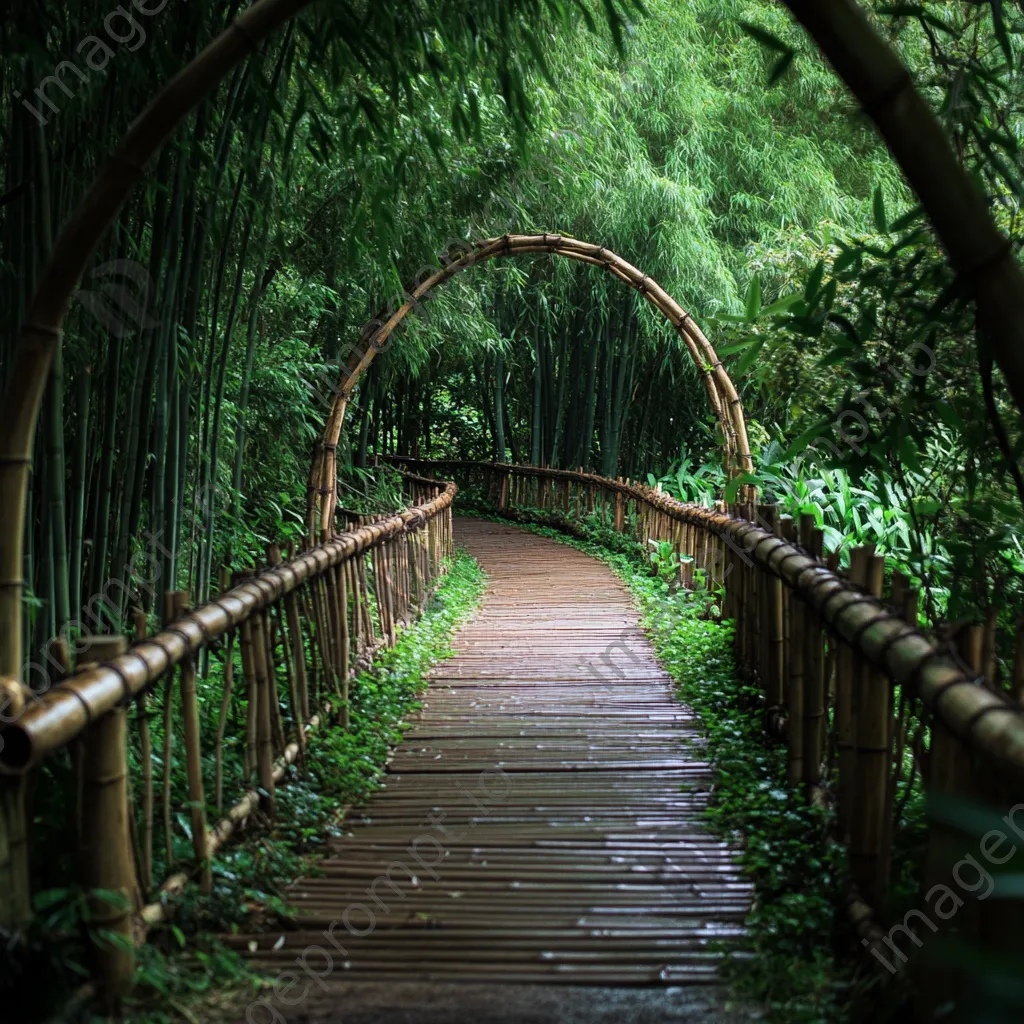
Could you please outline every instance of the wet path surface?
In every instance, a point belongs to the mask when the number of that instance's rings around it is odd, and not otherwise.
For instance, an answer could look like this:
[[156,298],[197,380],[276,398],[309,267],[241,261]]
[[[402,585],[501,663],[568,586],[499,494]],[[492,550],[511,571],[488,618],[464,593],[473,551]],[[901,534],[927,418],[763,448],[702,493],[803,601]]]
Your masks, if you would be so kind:
[[[456,536],[490,575],[481,610],[455,637],[456,656],[433,670],[430,689],[390,764],[385,787],[348,819],[349,835],[333,843],[321,877],[301,880],[290,895],[299,909],[298,930],[234,938],[241,949],[257,942],[254,959],[271,972],[295,972],[281,981],[284,998],[266,997],[283,1020],[416,1021],[438,1020],[602,1020],[605,1005],[615,1020],[727,1019],[703,1000],[721,959],[708,943],[741,933],[752,890],[738,870],[735,852],[707,832],[699,819],[712,782],[692,714],[674,699],[671,680],[658,665],[623,586],[605,565],[566,546],[505,525],[467,519],[456,522]],[[597,988],[551,993],[552,983],[582,986],[653,986],[655,991],[595,1001]],[[509,981],[506,994],[488,1012],[486,993]],[[465,994],[464,1017],[452,992]]]

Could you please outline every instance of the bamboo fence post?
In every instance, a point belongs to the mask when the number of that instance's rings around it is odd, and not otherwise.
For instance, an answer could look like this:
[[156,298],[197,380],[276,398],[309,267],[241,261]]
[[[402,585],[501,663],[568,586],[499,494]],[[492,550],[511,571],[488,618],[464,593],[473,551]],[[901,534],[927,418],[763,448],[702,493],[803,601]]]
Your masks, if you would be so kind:
[[[132,915],[137,903],[136,877],[132,854],[128,807],[127,726],[125,708],[116,707],[97,718],[83,733],[83,810],[80,855],[82,882],[89,895],[92,953],[99,988],[105,1008],[110,1013],[116,1013],[120,999],[130,993],[135,971]],[[124,653],[129,645],[123,636],[103,636],[89,639],[84,660],[88,663],[105,661]],[[91,894],[97,891],[111,894],[100,897]],[[109,933],[113,938],[104,938],[103,933]]]
[[[767,732],[773,731],[772,722],[783,711],[784,697],[785,646],[783,584],[781,579],[773,576],[768,579],[765,588],[767,603],[767,623],[768,655],[766,677],[767,684],[765,699],[765,724]],[[768,527],[774,536],[782,537],[782,526],[778,506],[772,504],[769,508]]]
[[1016,628],[1015,635],[1014,656],[1010,687],[1010,698],[1020,704],[1024,698],[1024,615],[1017,615],[1015,624]]
[[[853,821],[850,849],[853,878],[860,892],[877,913],[883,913],[887,901],[890,855],[888,840],[891,753],[892,686],[886,675],[869,668],[863,674],[859,704],[856,714],[857,777],[859,790]],[[875,597],[882,597],[884,576],[884,558],[872,555],[867,564],[867,592]]]
[[350,631],[352,648],[357,660],[361,654],[365,645],[362,620],[362,614],[355,556],[348,559],[343,563],[346,575],[347,590],[351,597],[351,616]]
[[278,689],[277,636],[276,623],[272,607],[267,606],[258,613],[261,618],[266,648],[266,663],[271,699],[269,700],[274,753],[283,752],[286,746]]
[[[168,870],[175,862],[173,846],[172,813],[172,781],[174,734],[173,707],[174,673],[169,671],[164,678],[163,736],[162,815],[166,866]],[[176,617],[176,591],[166,591],[164,597],[164,612],[165,624],[170,622]]]
[[[758,571],[757,614],[758,619],[757,638],[758,643],[756,656],[758,672],[758,682],[765,696],[765,708],[769,705],[768,693],[770,686],[770,663],[772,647],[771,630],[771,591],[774,579],[768,572]],[[773,527],[774,516],[778,514],[775,506],[767,503],[762,503],[757,506],[757,517],[759,525],[771,532]]]
[[[361,594],[361,601],[364,619],[364,626],[367,644],[367,648],[372,648],[376,642],[376,637],[369,592],[367,562],[370,557],[370,553],[365,553],[359,556],[357,566],[359,587]],[[441,560],[440,544],[438,543],[435,551],[438,567]],[[383,622],[380,627],[383,629]]]
[[252,622],[247,619],[241,623],[241,652],[243,672],[247,685],[247,693],[244,770],[246,782],[250,781],[255,770],[257,761],[256,749],[257,745],[258,694],[258,683],[256,673]]
[[[0,925],[6,925],[13,929],[28,923],[32,914],[27,822],[27,778],[0,778]],[[11,689],[20,694],[20,686]]]
[[[712,573],[713,582],[718,586],[723,587],[726,579],[727,547],[723,539],[718,536],[712,535],[711,540],[713,552],[712,556],[713,560]],[[725,501],[717,501],[715,506],[716,511],[723,515],[727,515],[727,507]],[[720,613],[720,618],[725,616]]]
[[276,692],[272,694],[267,665],[267,650],[262,617],[258,613],[250,618],[253,659],[255,672],[257,709],[256,722],[256,754],[261,808],[268,817],[273,818],[275,814],[275,784],[273,776],[273,739],[271,709],[271,701],[276,698]]
[[[834,709],[836,692],[836,682],[835,677],[837,661],[837,646],[832,636],[825,632],[826,653],[825,682],[827,700],[831,702]],[[828,554],[826,561],[826,568],[835,575],[841,575],[841,568],[840,555],[837,550]]]
[[990,689],[996,692],[1000,692],[1002,688],[998,681],[997,640],[998,618],[999,610],[998,606],[991,605],[986,609],[983,636],[983,649],[981,665],[981,673]]
[[[180,694],[184,733],[191,836],[195,860],[200,869],[200,883],[202,892],[212,892],[212,871],[207,849],[206,807],[202,768],[201,737],[196,682],[195,660],[187,657],[180,665]],[[189,592],[180,590],[175,597],[175,619],[185,614],[189,605]]]
[[[232,628],[226,635],[224,650],[224,684],[219,714],[215,748],[215,777],[214,786],[216,811],[220,814],[223,808],[223,765],[224,743],[227,722],[230,711],[234,680],[234,646],[235,632]],[[222,594],[230,588],[230,572],[225,566],[220,573],[220,587]]]
[[[289,636],[284,612],[280,604],[269,609],[275,638],[278,638],[281,648],[282,661],[285,671],[289,705],[295,729],[296,741],[299,751],[297,761],[304,770],[306,763],[305,723],[295,679]],[[282,736],[281,748],[282,752],[287,746],[287,736]]]
[[[895,800],[896,786],[903,776],[907,737],[907,713],[910,702],[903,686],[900,697],[899,714],[896,731],[896,748],[894,754],[895,769],[892,800]],[[904,578],[905,585],[896,608],[903,619],[914,626],[918,623],[920,591],[910,588],[909,581]]]
[[347,575],[343,564],[337,567],[337,588],[339,607],[339,617],[340,633],[339,637],[341,688],[342,703],[341,718],[341,727],[348,730],[350,723],[350,640]]
[[[803,759],[804,755],[804,677],[806,621],[807,617],[805,605],[795,595],[791,595],[789,620],[790,624],[788,647],[788,656],[789,669],[786,689],[788,720],[788,779],[790,787],[796,787],[803,781],[804,775]],[[791,519],[787,524],[784,519],[785,539],[795,538],[796,526]],[[800,524],[801,543],[804,539],[806,518],[801,515]]]
[[335,687],[337,694],[341,694],[341,665],[342,661],[340,615],[340,607],[337,590],[337,577],[330,566],[322,576],[325,589],[325,606],[326,610],[325,619],[329,650],[336,683]]
[[[837,659],[836,704],[836,742],[839,776],[837,788],[837,815],[841,840],[850,842],[854,811],[859,795],[857,772],[857,712],[864,683],[862,660],[857,650],[839,640],[843,654]],[[850,557],[849,582],[863,589],[867,582],[867,567],[873,548],[861,546],[852,549]]]
[[[734,640],[736,648],[737,664],[741,677],[746,678],[748,673],[747,622],[749,611],[750,574],[753,568],[745,552],[734,548],[734,563],[736,567],[735,636]],[[696,569],[697,529],[695,525],[693,538],[694,550],[694,569]],[[736,510],[739,518],[745,518],[744,508],[738,505]]]
[[[970,751],[943,722],[933,715],[930,724],[930,739],[925,768],[922,774],[930,815],[928,841],[922,878],[922,894],[930,892],[935,885],[948,885],[953,868],[959,858],[972,847],[977,850],[977,839],[967,838],[961,830],[945,821],[941,812],[935,815],[935,806],[945,800],[977,801],[979,787]],[[922,1020],[932,1019],[936,1009],[955,997],[959,985],[958,972],[950,967],[940,971],[926,962],[921,966],[915,996],[915,1007]],[[966,626],[946,637],[970,668],[980,674],[983,638],[981,626]],[[978,901],[969,898],[958,910],[955,926],[968,942],[979,933]]]
[[[148,707],[148,694],[145,690],[136,699],[136,717],[139,733],[143,796],[142,800],[143,832],[139,868],[141,884],[146,895],[153,886],[153,847],[154,801],[152,746]],[[139,643],[147,637],[147,618],[144,610],[136,608],[134,612],[134,643]]]
[[[804,780],[809,787],[808,796],[821,781],[821,768],[825,752],[826,697],[823,644],[824,636],[819,616],[808,606],[805,619],[804,712]],[[823,531],[814,527],[815,518],[812,514],[805,544],[809,554],[820,561],[823,553]]]

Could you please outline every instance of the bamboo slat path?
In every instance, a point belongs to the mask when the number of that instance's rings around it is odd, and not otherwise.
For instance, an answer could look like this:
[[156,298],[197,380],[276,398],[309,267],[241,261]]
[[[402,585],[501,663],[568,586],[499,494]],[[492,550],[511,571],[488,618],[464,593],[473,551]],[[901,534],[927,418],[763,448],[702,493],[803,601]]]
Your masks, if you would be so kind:
[[[934,820],[928,824],[920,905],[947,921],[929,904],[979,848],[961,810],[959,826],[947,820],[950,800],[968,801],[973,815],[983,811],[1002,820],[1005,843],[1023,838],[1024,718],[1019,680],[1024,674],[1024,632],[1018,620],[1014,664],[998,668],[993,611],[983,625],[958,627],[933,637],[920,626],[913,582],[895,572],[886,588],[884,560],[869,546],[854,549],[848,572],[840,571],[838,553],[825,554],[822,534],[812,515],[780,516],[776,507],[743,501],[711,508],[679,502],[652,488],[577,471],[465,461],[426,462],[406,458],[400,462],[457,480],[470,497],[502,516],[546,523],[584,536],[583,523],[624,535],[648,552],[651,544],[666,545],[679,557],[679,587],[712,587],[721,599],[723,616],[736,622],[735,652],[738,675],[762,689],[766,733],[787,746],[789,784],[795,795],[830,812],[834,838],[848,850],[846,911],[864,947],[885,965],[911,945],[915,910],[902,919],[892,909],[892,853],[904,833],[903,810],[915,779],[920,780]],[[1024,918],[1017,900],[1005,891],[978,901],[955,924],[959,937],[992,954],[1024,940]],[[915,1011],[922,1021],[966,991],[967,977],[946,967],[940,971],[916,966]]]
[[381,790],[348,820],[348,835],[333,842],[321,876],[301,880],[289,895],[299,912],[296,931],[227,937],[270,973],[286,970],[308,946],[331,947],[322,934],[328,929],[345,947],[329,973],[322,958],[314,969],[335,987],[357,979],[671,985],[713,982],[721,955],[708,948],[713,940],[741,936],[753,891],[738,869],[735,851],[708,833],[700,818],[712,783],[693,715],[673,698],[673,682],[658,665],[624,588],[607,567],[589,556],[517,528],[473,520],[458,520],[455,534],[490,575],[482,609],[455,637],[456,656],[435,669],[422,705],[391,762]]

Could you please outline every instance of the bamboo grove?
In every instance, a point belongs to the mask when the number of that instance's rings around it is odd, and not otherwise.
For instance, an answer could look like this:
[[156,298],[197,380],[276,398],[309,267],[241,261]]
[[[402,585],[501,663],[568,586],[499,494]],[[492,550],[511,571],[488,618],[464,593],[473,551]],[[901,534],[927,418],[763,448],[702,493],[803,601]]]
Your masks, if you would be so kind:
[[[83,853],[98,888],[132,862],[149,894],[187,833],[200,863],[207,823],[194,815],[212,789],[219,814],[226,782],[272,790],[275,758],[300,757],[314,706],[302,693],[303,664],[331,677],[343,726],[350,644],[357,659],[425,601],[420,556],[390,546],[345,578],[256,608],[258,626],[227,616],[228,652],[196,637],[121,697],[140,700],[130,739],[122,716],[101,736],[62,695],[61,682],[139,642],[216,604],[248,572],[262,578],[289,545],[300,560],[370,520],[427,499],[426,485],[380,469],[380,457],[476,459],[599,473],[609,494],[623,475],[671,490],[689,506],[761,500],[795,523],[809,552],[829,538],[833,571],[878,595],[883,573],[894,605],[914,629],[966,623],[961,655],[1000,697],[1020,698],[1021,636],[1015,603],[1024,595],[1021,314],[1021,63],[1024,7],[995,0],[900,5],[761,0],[504,0],[316,3],[305,0],[135,0],[114,10],[94,0],[16,6],[1,21],[0,378],[8,402],[0,452],[0,692],[6,720],[63,706],[48,751],[84,739],[41,772],[53,787],[6,781],[0,788],[0,876],[17,877],[21,904],[4,919],[27,917],[26,853],[34,811],[114,827],[98,793],[100,777],[123,776],[126,743],[149,769],[119,863]],[[216,677],[230,696],[236,655],[247,689],[244,750],[223,761],[229,702],[224,696],[216,739],[197,734],[195,684]],[[151,688],[178,665],[186,768],[172,793],[172,748],[170,681],[157,727]],[[742,668],[776,691],[755,657],[778,610],[747,580],[758,635],[739,639]],[[813,640],[812,672],[833,687],[838,719],[848,684],[829,640]],[[36,761],[29,730],[15,724],[0,753],[14,772]],[[798,659],[780,703],[803,722],[809,667]],[[818,638],[827,617],[786,609],[781,620]],[[405,546],[441,508],[393,527]],[[433,540],[422,573],[440,573],[448,533]],[[893,795],[876,763],[872,803]],[[462,269],[520,248],[531,257]],[[153,757],[165,767],[161,802],[154,796]],[[864,662],[854,664],[869,689],[881,685]],[[190,802],[188,825],[168,814]]]

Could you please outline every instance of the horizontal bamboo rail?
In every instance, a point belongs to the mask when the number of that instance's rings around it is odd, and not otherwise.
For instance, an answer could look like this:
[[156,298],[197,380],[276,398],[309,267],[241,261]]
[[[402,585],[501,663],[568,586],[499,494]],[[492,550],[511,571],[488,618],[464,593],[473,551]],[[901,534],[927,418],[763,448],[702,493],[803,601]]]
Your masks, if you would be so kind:
[[449,510],[457,488],[451,484],[437,486],[441,493],[419,506],[340,535],[275,567],[266,570],[168,624],[160,632],[134,645],[128,652],[105,663],[70,677],[27,708],[17,721],[2,728],[4,743],[0,756],[0,773],[21,775],[52,752],[71,743],[89,723],[121,703],[137,697],[181,662],[297,589],[305,582],[324,578],[329,571],[360,554],[376,550],[395,537],[419,528]]
[[718,510],[681,502],[651,488],[576,471],[458,460],[437,461],[401,459],[403,466],[446,472],[456,479],[473,472],[485,476],[493,495],[498,495],[504,479],[545,481],[587,488],[614,501],[617,494],[634,503],[649,518],[656,512],[675,522],[695,529],[699,537],[716,544],[716,554],[697,553],[698,568],[710,568],[713,561],[728,572],[727,558],[740,565],[747,561],[760,572],[776,578],[819,617],[823,626],[858,652],[868,663],[915,697],[920,697],[941,722],[973,752],[982,756],[1007,777],[1024,784],[1024,711],[1007,696],[981,684],[978,676],[947,645],[935,642],[883,602],[828,567],[797,543],[777,536],[756,522]]
[[[136,967],[131,940],[141,941],[149,927],[171,915],[175,900],[193,880],[207,893],[213,886],[212,858],[244,823],[255,815],[274,818],[276,789],[293,765],[304,766],[309,741],[329,726],[348,728],[352,680],[424,610],[453,553],[451,508],[456,485],[403,473],[411,507],[391,515],[368,518],[317,547],[283,561],[279,546],[271,544],[266,568],[236,575],[233,587],[221,574],[223,593],[201,607],[187,612],[189,594],[172,590],[166,596],[166,625],[150,637],[143,612],[135,615],[136,642],[128,649],[125,637],[94,637],[80,649],[79,668],[3,728],[0,772],[21,779],[50,754],[74,744],[81,885],[118,895],[115,906],[99,899],[92,914],[104,931],[92,931],[94,989],[105,1010],[116,1015],[119,1000],[129,992]],[[225,777],[242,798],[222,816],[221,806]],[[236,687],[235,657],[240,657],[242,677]],[[154,890],[154,861],[164,882]],[[223,668],[212,674],[211,652]]]

